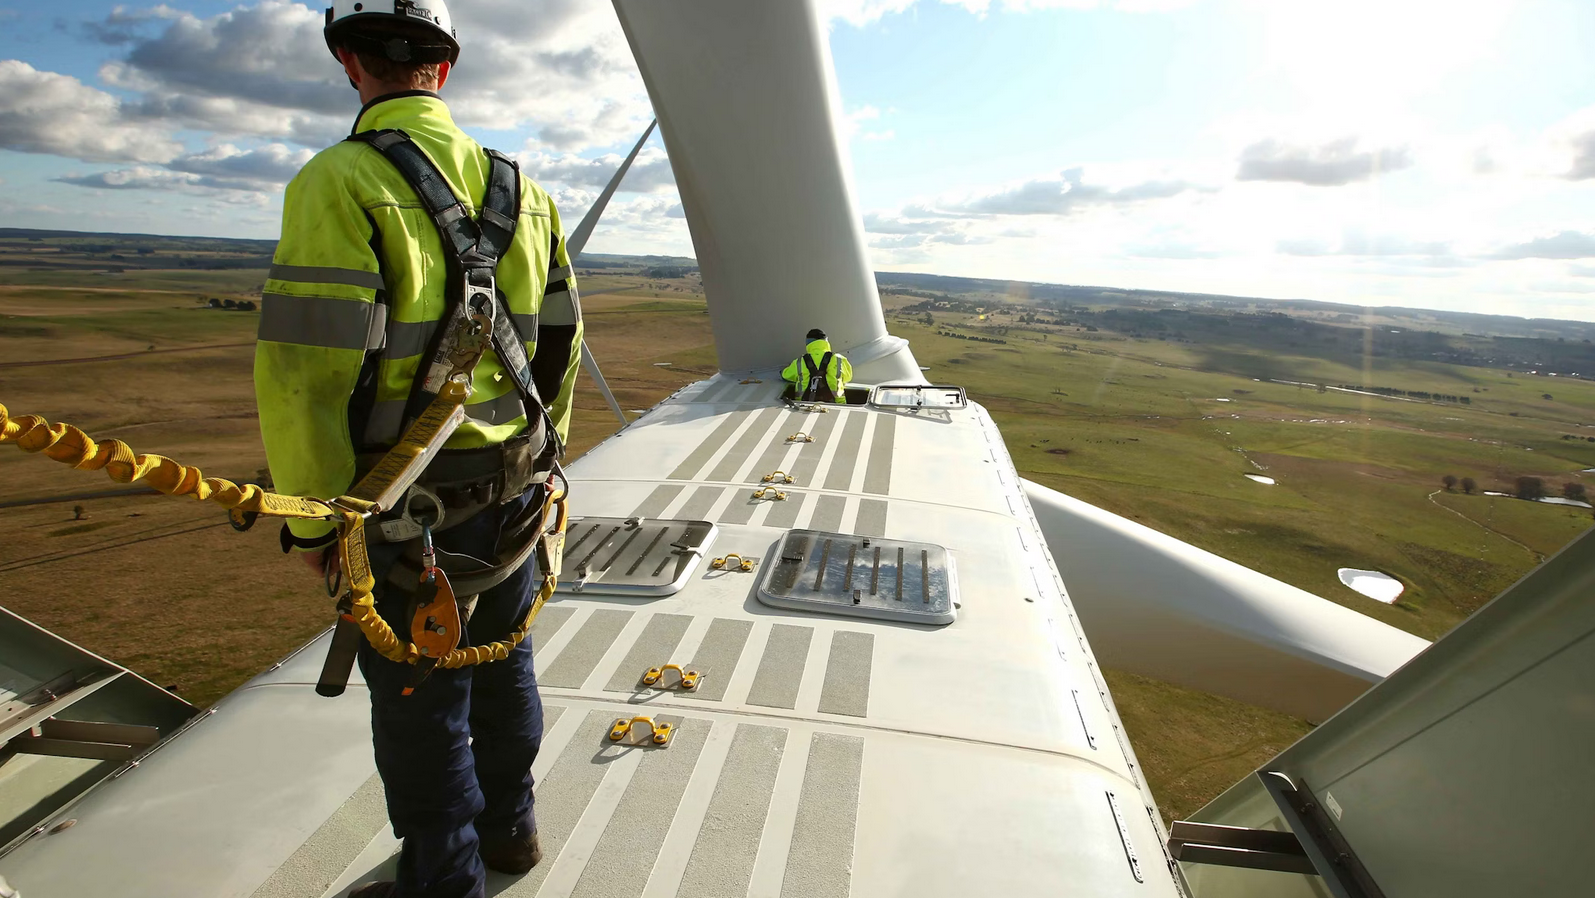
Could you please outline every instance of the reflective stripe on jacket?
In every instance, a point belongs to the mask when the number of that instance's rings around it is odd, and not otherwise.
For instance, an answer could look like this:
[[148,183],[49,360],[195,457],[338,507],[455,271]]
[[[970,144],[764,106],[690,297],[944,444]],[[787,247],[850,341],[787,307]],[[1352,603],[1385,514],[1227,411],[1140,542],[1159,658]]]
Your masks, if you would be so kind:
[[[390,446],[396,439],[418,364],[445,309],[446,253],[432,221],[403,176],[377,151],[364,143],[342,142],[315,155],[286,188],[282,234],[264,290],[254,373],[261,428],[273,481],[280,492],[328,499],[346,491],[355,480],[355,451]],[[524,339],[540,392],[562,439],[567,437],[582,330],[578,295],[556,207],[541,187],[522,175],[522,202],[513,245],[497,267],[496,282]],[[354,131],[402,128],[431,158],[474,218],[480,213],[490,163],[481,146],[456,127],[442,99],[423,91],[379,99],[362,110]],[[473,449],[502,442],[521,432],[527,421],[521,401],[495,355],[489,350],[475,370],[464,422],[446,446]],[[368,352],[378,356],[369,419],[350,405]],[[302,539],[325,536],[332,524],[293,520],[289,529]]]
[[[839,401],[844,398],[844,385],[852,380],[853,370],[849,361],[839,353],[832,353],[832,363],[824,377],[828,385]],[[800,398],[809,381],[810,372],[806,362],[801,355],[782,371],[782,378],[793,383],[796,392]],[[813,340],[806,345],[805,352],[811,356],[817,367],[821,363],[825,354],[832,351],[828,340]]]

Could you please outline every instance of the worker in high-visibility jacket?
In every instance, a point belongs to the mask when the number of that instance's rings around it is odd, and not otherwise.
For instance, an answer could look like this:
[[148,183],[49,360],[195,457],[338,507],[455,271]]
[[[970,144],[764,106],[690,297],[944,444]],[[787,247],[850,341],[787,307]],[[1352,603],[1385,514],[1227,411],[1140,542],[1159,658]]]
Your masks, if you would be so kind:
[[[255,375],[260,422],[272,479],[280,492],[329,499],[343,493],[400,435],[417,370],[445,316],[449,253],[410,181],[371,144],[350,140],[328,148],[309,161],[285,191],[282,234],[264,290]],[[528,637],[505,660],[463,669],[436,669],[405,696],[412,667],[386,660],[364,640],[358,660],[372,698],[374,750],[394,831],[403,841],[396,880],[362,886],[357,895],[483,895],[486,868],[525,873],[540,859],[529,772],[542,738],[542,710]],[[541,453],[527,437],[567,436],[582,333],[578,295],[559,215],[549,195],[528,178],[517,175],[519,204],[512,241],[499,260],[495,280],[524,348],[549,418],[528,419],[528,404],[492,350],[476,366],[465,420],[425,475],[438,478],[438,499],[464,521],[445,519],[433,538],[440,561],[493,560],[501,534],[541,511],[547,490],[515,465]],[[481,146],[457,128],[439,94],[460,51],[443,0],[427,0],[424,10],[410,0],[337,0],[327,12],[326,40],[363,102],[353,132],[400,128],[430,159],[471,217],[482,212],[491,162]],[[464,630],[470,644],[504,639],[526,619],[538,582],[534,557],[479,594]],[[402,543],[384,543],[374,526],[367,530],[379,612],[407,641],[413,593],[384,580],[400,560]],[[297,549],[318,574],[337,568],[331,522],[292,520],[283,531],[284,550]]]
[[807,332],[805,352],[783,370],[782,377],[793,384],[794,397],[807,402],[846,402],[845,385],[852,380],[852,365],[844,355],[833,352],[824,332],[817,328]]

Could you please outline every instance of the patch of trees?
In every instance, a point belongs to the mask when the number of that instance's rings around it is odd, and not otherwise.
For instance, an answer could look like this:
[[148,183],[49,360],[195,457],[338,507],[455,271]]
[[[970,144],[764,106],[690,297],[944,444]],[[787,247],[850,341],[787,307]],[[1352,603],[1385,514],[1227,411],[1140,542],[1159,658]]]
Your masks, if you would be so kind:
[[996,344],[1008,344],[1007,340],[1002,339],[968,335],[938,330],[936,335],[964,340]]
[[1514,494],[1517,498],[1527,500],[1537,500],[1546,496],[1543,478],[1532,476],[1520,476],[1515,481],[1515,487]]
[[1448,492],[1454,492],[1459,485],[1465,494],[1473,494],[1477,488],[1477,483],[1472,477],[1465,477],[1459,478],[1453,475],[1445,475],[1442,479],[1443,489]]
[[1595,436],[1584,436],[1568,434],[1564,434],[1560,439],[1574,441],[1583,440],[1587,442],[1595,443]]
[[650,278],[659,279],[676,279],[683,278],[698,270],[693,266],[657,266],[648,268],[644,271],[643,275]]
[[1563,496],[1568,499],[1583,501],[1587,501],[1587,490],[1583,484],[1576,482],[1568,482],[1563,485]]
[[1391,387],[1351,385],[1335,385],[1343,389],[1394,396],[1402,396],[1417,399],[1465,404],[1471,404],[1471,397],[1448,394],[1432,393],[1424,391],[1412,391]]

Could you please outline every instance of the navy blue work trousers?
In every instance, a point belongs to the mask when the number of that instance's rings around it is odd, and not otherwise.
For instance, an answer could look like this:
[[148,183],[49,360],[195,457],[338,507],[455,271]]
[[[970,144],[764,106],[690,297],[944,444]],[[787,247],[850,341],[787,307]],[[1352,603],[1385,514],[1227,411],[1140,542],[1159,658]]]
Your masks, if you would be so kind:
[[[402,842],[396,893],[402,896],[483,896],[485,873],[478,844],[535,833],[531,769],[542,739],[543,713],[533,665],[532,639],[527,636],[506,660],[460,669],[436,669],[406,697],[401,692],[411,679],[412,667],[386,659],[363,641],[358,661],[370,692],[375,760],[384,785],[391,825]],[[535,556],[503,582],[480,594],[461,646],[494,642],[505,638],[524,620],[538,588]],[[540,485],[505,505],[491,507],[470,520],[433,536],[437,548],[491,562],[501,535],[543,499]],[[384,579],[404,544],[372,546],[372,571],[378,577],[377,610],[403,639],[409,636],[409,595]]]

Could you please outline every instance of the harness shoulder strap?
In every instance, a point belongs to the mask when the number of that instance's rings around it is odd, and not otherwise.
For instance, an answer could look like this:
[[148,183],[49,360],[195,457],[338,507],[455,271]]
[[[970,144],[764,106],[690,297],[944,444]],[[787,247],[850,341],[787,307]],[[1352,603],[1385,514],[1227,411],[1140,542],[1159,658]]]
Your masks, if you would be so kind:
[[482,233],[451,189],[446,179],[422,149],[401,129],[365,131],[351,136],[347,140],[367,143],[389,160],[416,192],[438,229],[447,251],[456,259],[462,259],[478,246]]
[[477,248],[477,252],[496,261],[510,249],[518,222],[521,203],[521,186],[517,163],[496,150],[484,149],[489,158],[490,170],[479,225],[481,236]]
[[822,377],[826,376],[832,360],[833,360],[833,352],[827,351],[823,356],[819,364],[818,371]]
[[[350,140],[367,143],[391,162],[420,198],[438,230],[447,251],[449,308],[429,342],[406,408],[407,420],[420,412],[434,394],[425,387],[449,331],[461,315],[464,299],[458,290],[468,276],[491,279],[499,261],[513,243],[521,202],[521,186],[517,164],[502,153],[486,149],[490,167],[480,220],[473,220],[438,168],[418,145],[401,129],[367,131],[350,136]],[[552,423],[536,389],[524,348],[525,338],[520,335],[502,299],[494,307],[492,346],[522,398],[531,431],[537,430],[540,422]]]

